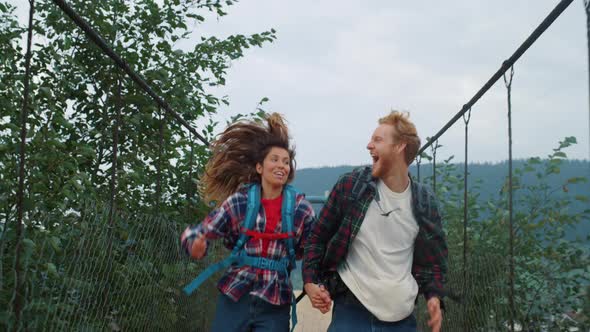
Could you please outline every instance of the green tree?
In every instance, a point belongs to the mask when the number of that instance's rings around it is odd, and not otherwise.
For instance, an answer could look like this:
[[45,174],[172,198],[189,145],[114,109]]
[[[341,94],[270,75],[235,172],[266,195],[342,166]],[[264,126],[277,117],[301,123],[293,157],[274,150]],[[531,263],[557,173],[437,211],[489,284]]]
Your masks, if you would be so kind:
[[[147,329],[192,329],[206,326],[214,293],[212,285],[197,297],[186,298],[179,289],[210,261],[195,263],[182,258],[177,238],[185,224],[202,218],[209,208],[200,202],[197,190],[198,177],[209,155],[208,149],[172,118],[162,112],[146,94],[123,74],[105,54],[88,39],[51,0],[37,0],[36,5],[30,110],[27,126],[25,222],[25,237],[22,241],[26,280],[26,289],[14,289],[14,249],[16,241],[14,232],[17,150],[23,87],[24,57],[20,44],[25,28],[18,25],[12,5],[0,0],[0,208],[1,241],[0,246],[0,306],[5,309],[0,316],[1,329],[41,330],[47,328],[60,330]],[[117,0],[91,1],[76,0],[68,2],[113,48],[137,72],[187,121],[194,126],[197,120],[208,124],[198,132],[209,141],[217,128],[211,117],[221,104],[229,104],[228,98],[215,96],[210,89],[224,84],[229,63],[243,56],[248,48],[259,47],[276,39],[274,30],[248,35],[233,35],[223,39],[198,34],[193,48],[186,50],[177,48],[180,42],[187,44],[195,40],[195,27],[204,22],[206,16],[224,17],[234,1],[204,0],[127,1]],[[114,126],[119,123],[116,212],[111,226],[109,207],[113,152]],[[16,290],[25,295],[25,303],[22,322],[14,322],[12,303]],[[222,253],[220,247],[211,247],[211,261]]]
[[[549,185],[560,172],[560,168],[567,158],[564,150],[576,142],[575,137],[568,137],[545,159],[531,158],[514,171],[513,183],[514,199],[515,307],[515,322],[526,329],[538,330],[542,327],[561,330],[569,323],[561,318],[563,314],[582,310],[584,299],[584,287],[590,283],[590,251],[586,238],[566,239],[566,231],[590,220],[590,208],[576,209],[576,202],[588,202],[588,196],[570,194],[570,187],[586,185],[587,179],[583,176],[572,177],[557,185]],[[463,240],[463,175],[449,159],[437,166],[437,193],[442,205],[449,246],[449,289],[462,295],[463,304],[449,303],[445,321],[446,327],[451,330],[508,330],[510,317],[509,296],[509,240],[508,179],[498,187],[496,195],[482,202],[477,192],[479,181],[470,178],[471,185],[468,192],[468,212],[467,245]],[[463,253],[465,244],[467,252],[465,273]]]

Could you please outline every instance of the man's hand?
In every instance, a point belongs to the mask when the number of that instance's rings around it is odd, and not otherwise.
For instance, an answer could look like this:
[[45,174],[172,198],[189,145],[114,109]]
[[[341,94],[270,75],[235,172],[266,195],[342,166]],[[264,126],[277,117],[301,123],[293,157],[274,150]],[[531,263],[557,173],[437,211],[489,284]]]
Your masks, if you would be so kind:
[[206,251],[207,245],[207,244],[204,233],[197,238],[193,241],[191,248],[190,254],[192,258],[196,259],[200,259],[204,257]]
[[428,322],[428,326],[430,327],[432,332],[439,332],[441,328],[442,320],[442,312],[440,306],[440,301],[438,297],[434,296],[427,301],[427,307],[430,318]]
[[329,292],[325,289],[323,285],[318,286],[317,284],[311,283],[307,283],[304,285],[304,289],[310,299],[313,307],[319,310],[323,314],[327,313],[331,308],[331,304],[332,300],[330,297]]

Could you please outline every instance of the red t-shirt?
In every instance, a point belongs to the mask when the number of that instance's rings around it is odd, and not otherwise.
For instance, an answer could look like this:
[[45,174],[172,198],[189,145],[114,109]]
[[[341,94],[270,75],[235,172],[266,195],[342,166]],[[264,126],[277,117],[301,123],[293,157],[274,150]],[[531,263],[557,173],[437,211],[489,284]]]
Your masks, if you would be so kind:
[[[281,194],[279,197],[272,199],[261,199],[261,203],[264,209],[266,217],[266,221],[264,233],[275,233],[277,226],[281,220],[281,213],[282,201],[283,197]],[[262,239],[262,256],[265,257],[267,256],[268,247],[271,240],[267,239]]]

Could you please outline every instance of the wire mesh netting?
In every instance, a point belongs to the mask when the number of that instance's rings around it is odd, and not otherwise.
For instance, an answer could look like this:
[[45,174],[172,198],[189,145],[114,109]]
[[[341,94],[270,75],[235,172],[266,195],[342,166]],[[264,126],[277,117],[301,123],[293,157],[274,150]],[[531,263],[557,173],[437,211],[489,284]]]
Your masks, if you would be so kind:
[[[17,330],[51,331],[148,330],[179,330],[206,331],[210,323],[217,293],[214,276],[195,293],[189,297],[180,290],[205,267],[226,253],[220,246],[213,244],[206,259],[197,262],[189,259],[181,252],[179,241],[181,226],[159,217],[116,214],[112,228],[108,226],[109,208],[86,207],[78,213],[73,212],[67,216],[39,215],[28,220],[23,243],[24,254],[22,267],[26,274],[26,286],[19,288],[25,300],[21,323]],[[8,282],[12,278],[2,278],[3,315],[2,323],[6,330],[14,329],[9,300],[14,297],[15,285]],[[14,271],[14,256],[9,252],[15,248],[9,235],[13,232],[5,229],[2,241],[1,272],[5,275]],[[58,236],[47,235],[46,228],[62,228]]]

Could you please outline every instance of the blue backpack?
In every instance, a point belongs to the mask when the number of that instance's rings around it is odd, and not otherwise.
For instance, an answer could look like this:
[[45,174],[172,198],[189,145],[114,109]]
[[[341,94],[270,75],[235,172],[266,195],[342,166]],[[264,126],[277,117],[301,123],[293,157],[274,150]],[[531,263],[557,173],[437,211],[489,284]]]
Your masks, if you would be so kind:
[[[288,252],[288,256],[277,260],[256,256],[248,256],[244,250],[244,246],[251,237],[251,232],[254,228],[257,216],[260,209],[261,192],[260,185],[255,183],[249,186],[247,198],[247,209],[242,231],[230,255],[225,259],[215,264],[210,266],[185,287],[183,291],[188,295],[195,291],[201,284],[216,272],[222,269],[226,269],[231,265],[238,266],[250,266],[262,269],[283,272],[289,278],[291,269],[295,267],[295,258],[296,260],[294,241],[294,217],[297,192],[295,188],[289,185],[285,186],[283,192],[283,199],[281,211],[282,229],[286,243]],[[296,311],[296,301],[293,293],[292,296],[292,327],[293,329],[297,322]]]

